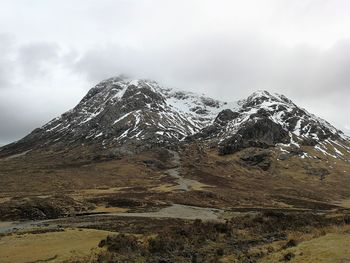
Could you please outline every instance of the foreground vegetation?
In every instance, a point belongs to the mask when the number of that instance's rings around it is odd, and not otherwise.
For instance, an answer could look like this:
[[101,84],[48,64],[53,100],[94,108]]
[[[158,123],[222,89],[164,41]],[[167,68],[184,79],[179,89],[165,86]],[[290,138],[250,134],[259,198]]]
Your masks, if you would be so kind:
[[[307,262],[313,258],[319,258],[319,262],[331,262],[335,254],[340,258],[350,259],[350,254],[346,246],[350,236],[350,215],[346,213],[338,213],[318,214],[307,212],[286,213],[282,212],[267,211],[262,213],[247,214],[243,216],[238,216],[224,222],[204,222],[200,220],[176,222],[167,221],[167,224],[163,225],[156,221],[154,223],[154,228],[146,228],[141,231],[136,227],[110,235],[99,242],[100,251],[83,259],[78,259],[66,262],[150,262],[154,263],[191,262]],[[333,247],[326,248],[328,242],[333,245],[337,242],[339,249],[339,256]]]

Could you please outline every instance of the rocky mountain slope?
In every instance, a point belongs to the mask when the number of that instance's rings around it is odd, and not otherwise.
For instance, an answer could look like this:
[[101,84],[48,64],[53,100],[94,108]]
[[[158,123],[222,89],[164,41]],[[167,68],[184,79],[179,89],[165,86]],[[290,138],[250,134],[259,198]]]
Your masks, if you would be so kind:
[[246,99],[238,101],[237,106],[233,108],[221,111],[211,125],[207,126],[198,133],[193,136],[196,139],[208,140],[218,144],[219,153],[224,154],[230,154],[249,147],[268,148],[273,146],[277,146],[283,151],[293,148],[301,148],[301,146],[312,146],[318,151],[336,158],[342,158],[345,152],[349,153],[349,138],[323,119],[319,118],[294,104],[291,100],[282,95],[276,94],[271,94],[266,91],[257,91],[251,95]]
[[[205,96],[163,87],[154,81],[146,80],[132,80],[119,77],[115,77],[103,81],[92,88],[76,107],[56,118],[17,142],[4,147],[0,149],[0,156],[7,156],[39,149],[62,150],[85,146],[91,146],[97,151],[106,149],[123,154],[127,154],[160,146],[174,147],[185,142],[201,142],[212,147],[217,147],[219,154],[223,155],[233,153],[249,147],[267,148],[272,147],[277,147],[286,152],[302,146],[313,146],[317,151],[336,158],[340,158],[350,151],[349,140],[344,134],[325,121],[300,108],[283,95],[271,94],[266,91],[257,91],[245,99],[230,103],[219,101]],[[301,157],[310,157],[305,153],[300,153]]]
[[213,99],[188,92],[181,92],[159,86],[156,82],[145,80],[130,80],[117,77],[103,81],[90,90],[87,94],[75,108],[54,119],[42,127],[37,129],[21,140],[2,149],[2,153],[18,152],[47,147],[59,149],[74,147],[84,144],[93,144],[98,147],[109,148],[126,144],[147,148],[157,145],[162,145],[179,142],[187,136],[195,133],[209,124],[224,107],[225,103]]
[[[295,209],[333,209],[338,203],[349,200],[350,172],[350,145],[348,137],[325,121],[307,112],[282,95],[259,91],[240,101],[227,103],[189,92],[183,92],[161,86],[154,81],[111,78],[100,83],[89,91],[77,106],[16,142],[0,148],[0,208],[3,218],[18,218],[41,214],[41,210],[56,214],[66,214],[66,207],[73,208],[72,213],[90,209],[87,204],[94,204],[102,209],[109,209],[109,207],[142,209],[175,204],[214,208],[269,207]],[[71,197],[77,204],[72,205],[67,197]]]

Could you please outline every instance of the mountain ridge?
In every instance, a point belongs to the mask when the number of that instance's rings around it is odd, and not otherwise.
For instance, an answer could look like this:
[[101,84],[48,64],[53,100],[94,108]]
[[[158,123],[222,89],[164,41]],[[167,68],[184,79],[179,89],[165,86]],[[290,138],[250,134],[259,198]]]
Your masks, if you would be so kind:
[[314,115],[299,107],[286,97],[282,95],[261,90],[256,91],[246,98],[233,102],[225,102],[192,92],[182,91],[165,87],[152,80],[136,79],[130,79],[119,77],[115,77],[104,80],[91,89],[74,108],[62,114],[18,141],[0,148],[0,155],[4,156],[39,149],[49,148],[53,150],[62,150],[91,144],[100,149],[113,149],[117,151],[120,146],[127,145],[128,150],[123,153],[143,150],[160,146],[172,146],[188,141],[198,140],[203,141],[210,145],[216,145],[220,154],[229,154],[248,147],[256,147],[265,148],[276,146],[283,148],[305,146],[313,146],[317,151],[328,152],[328,146],[333,147],[331,155],[341,157],[343,149],[348,152],[350,148],[347,144],[349,138],[326,121]]

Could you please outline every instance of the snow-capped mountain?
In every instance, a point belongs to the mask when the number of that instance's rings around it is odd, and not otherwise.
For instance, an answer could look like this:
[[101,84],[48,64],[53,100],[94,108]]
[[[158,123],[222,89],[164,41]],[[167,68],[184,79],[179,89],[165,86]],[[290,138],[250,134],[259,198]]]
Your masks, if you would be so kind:
[[283,95],[271,94],[265,91],[259,91],[254,93],[246,99],[231,103],[224,102],[190,92],[179,91],[161,86],[154,81],[146,80],[137,80],[115,77],[103,81],[92,88],[76,107],[37,129],[21,140],[2,148],[0,153],[4,155],[19,153],[30,150],[48,147],[52,149],[65,149],[87,145],[103,149],[117,148],[126,145],[130,148],[146,149],[158,146],[170,146],[180,142],[198,140],[218,145],[219,152],[223,154],[232,153],[251,146],[265,148],[273,146],[312,146],[321,151],[329,152],[329,143],[333,147],[330,154],[336,156],[341,155],[343,150],[350,151],[349,146],[343,142],[349,140],[341,132],[325,121],[311,114],[297,106]]
[[246,99],[240,100],[234,107],[221,111],[212,124],[206,127],[200,132],[193,136],[197,139],[201,139],[209,141],[213,141],[219,145],[219,151],[223,154],[232,153],[248,147],[259,147],[266,148],[277,145],[284,148],[292,147],[309,146],[315,147],[316,150],[335,157],[341,157],[343,151],[349,152],[350,149],[348,143],[349,138],[326,121],[310,113],[294,104],[291,100],[282,95],[276,94],[272,94],[266,91],[256,91]]
[[[133,80],[116,77],[103,81],[90,90],[75,108],[54,119],[42,127],[37,129],[21,140],[5,148],[21,151],[48,146],[59,149],[78,146],[82,144],[92,144],[107,148],[127,143],[135,146],[148,147],[181,141],[186,137],[195,133],[211,123],[216,116],[224,107],[225,103],[200,95],[188,92],[184,92],[162,87],[153,81],[145,80]],[[4,148],[2,152],[7,152]]]

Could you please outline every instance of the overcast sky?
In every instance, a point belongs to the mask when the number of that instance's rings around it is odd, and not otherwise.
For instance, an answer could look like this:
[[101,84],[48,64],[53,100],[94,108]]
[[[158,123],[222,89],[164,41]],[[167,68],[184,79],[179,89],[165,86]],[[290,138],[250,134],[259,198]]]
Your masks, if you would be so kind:
[[0,17],[0,145],[19,139],[35,128],[75,106],[89,89],[103,79],[123,73],[136,78],[150,78],[172,87],[204,93],[216,98],[231,101],[243,98],[256,90],[261,89],[284,94],[297,104],[330,122],[350,135],[350,1],[346,0],[244,0],[239,1],[229,0],[82,0],[1,0]]

